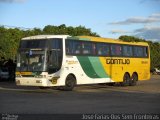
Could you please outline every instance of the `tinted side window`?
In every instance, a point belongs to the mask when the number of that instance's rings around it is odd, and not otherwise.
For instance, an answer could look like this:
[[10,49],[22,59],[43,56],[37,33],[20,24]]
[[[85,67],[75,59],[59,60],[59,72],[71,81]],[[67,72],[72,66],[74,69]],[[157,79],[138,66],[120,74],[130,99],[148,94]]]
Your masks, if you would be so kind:
[[73,50],[73,41],[69,40],[67,40],[66,43],[66,54],[73,54],[74,53]]
[[144,57],[148,57],[148,47],[144,47]]
[[134,56],[137,57],[143,57],[143,47],[139,46],[134,46]]
[[81,51],[82,45],[81,41],[67,40],[66,43],[66,54],[72,55],[77,54],[75,55],[81,54]]
[[82,42],[82,54],[87,55],[88,54],[92,54],[93,51],[92,44],[91,42]]
[[124,45],[123,48],[123,56],[129,57],[133,56],[133,51],[132,46],[126,45]]
[[73,48],[73,54],[81,54],[81,50],[82,46],[80,41],[74,41],[72,45],[74,46],[72,46]]
[[96,51],[97,55],[102,56],[109,56],[110,50],[110,48],[108,44],[102,43],[97,43],[96,46]]
[[114,56],[121,56],[122,54],[122,49],[121,45],[116,44],[112,44],[111,47],[111,55]]

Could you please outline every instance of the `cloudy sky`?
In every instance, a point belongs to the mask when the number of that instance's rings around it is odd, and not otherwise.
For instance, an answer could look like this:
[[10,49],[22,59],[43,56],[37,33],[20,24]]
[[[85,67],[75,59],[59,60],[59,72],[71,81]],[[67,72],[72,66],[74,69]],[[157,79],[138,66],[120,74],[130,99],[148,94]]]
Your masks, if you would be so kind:
[[140,37],[148,40],[159,41],[160,43],[160,0],[0,0],[0,25],[13,26],[21,27],[26,28],[32,28],[36,27],[38,28],[42,28],[47,25],[58,25],[65,24],[68,26],[77,26],[81,25],[91,29],[94,32],[98,33],[102,37],[117,38],[122,35],[131,35]]

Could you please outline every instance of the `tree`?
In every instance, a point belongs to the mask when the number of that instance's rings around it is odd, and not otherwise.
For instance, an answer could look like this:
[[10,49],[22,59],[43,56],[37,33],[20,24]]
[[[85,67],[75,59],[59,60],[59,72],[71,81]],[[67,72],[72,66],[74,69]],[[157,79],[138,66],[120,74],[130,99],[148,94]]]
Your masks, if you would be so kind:
[[3,27],[0,27],[0,50],[1,48],[0,53],[0,57],[4,57],[6,59],[14,59],[16,54],[19,42],[23,35],[23,32],[20,30],[16,28],[14,29],[7,29]]
[[96,33],[91,31],[91,29],[86,28],[83,26],[74,27],[70,26],[68,27],[64,24],[63,24],[59,26],[55,26],[49,25],[45,26],[43,30],[43,34],[50,34],[54,35],[61,34],[59,35],[64,34],[74,36],[85,35],[96,36],[100,36]]

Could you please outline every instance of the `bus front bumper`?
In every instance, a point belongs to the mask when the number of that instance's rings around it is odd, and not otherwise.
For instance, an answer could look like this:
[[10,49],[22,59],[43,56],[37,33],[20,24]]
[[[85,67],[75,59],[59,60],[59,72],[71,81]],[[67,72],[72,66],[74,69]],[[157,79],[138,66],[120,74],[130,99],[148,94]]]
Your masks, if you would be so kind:
[[55,80],[53,85],[53,82],[45,78],[28,78],[30,77],[24,78],[25,77],[21,78],[16,78],[16,85],[21,86],[37,86],[50,87],[48,86],[52,87],[50,86],[56,86],[55,82]]

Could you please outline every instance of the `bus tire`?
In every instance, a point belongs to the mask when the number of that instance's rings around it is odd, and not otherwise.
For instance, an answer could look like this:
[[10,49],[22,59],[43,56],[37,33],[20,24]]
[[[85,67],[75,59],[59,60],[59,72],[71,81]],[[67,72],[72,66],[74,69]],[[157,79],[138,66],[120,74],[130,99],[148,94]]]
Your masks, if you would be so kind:
[[122,81],[121,86],[129,86],[130,80],[130,75],[127,73],[125,73],[123,79],[123,83]]
[[107,83],[108,86],[114,86],[115,84],[115,82],[111,83]]
[[64,90],[67,91],[72,91],[76,84],[76,80],[74,76],[72,75],[68,75],[65,82]]
[[49,89],[51,87],[46,87],[40,86],[39,89]]
[[138,80],[138,75],[135,73],[133,73],[131,79],[130,80],[130,84],[128,85],[132,86],[135,86]]

